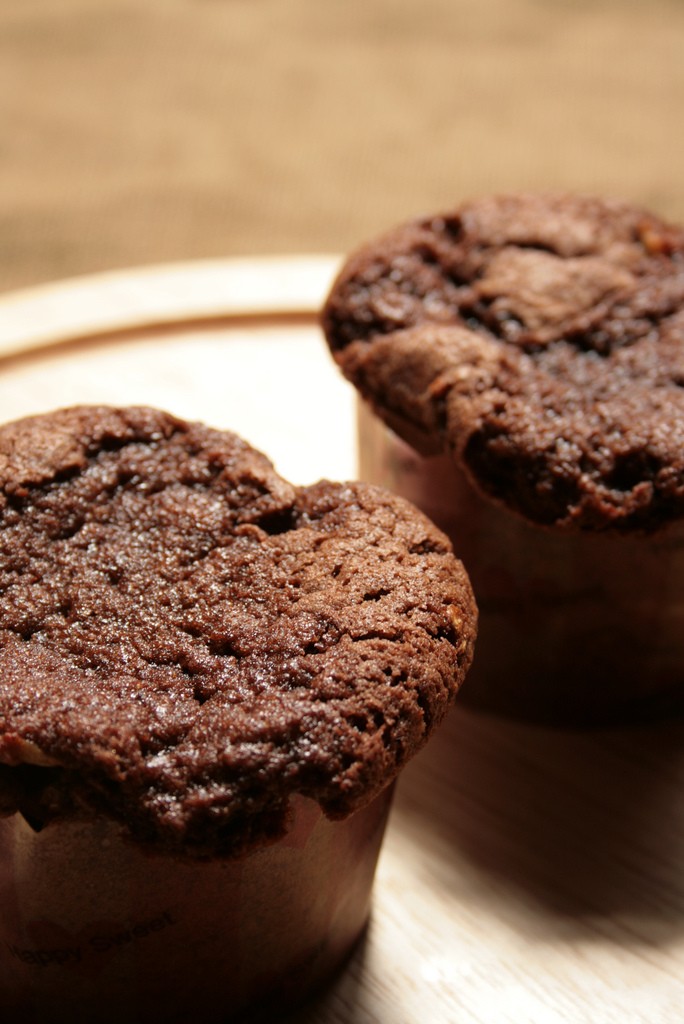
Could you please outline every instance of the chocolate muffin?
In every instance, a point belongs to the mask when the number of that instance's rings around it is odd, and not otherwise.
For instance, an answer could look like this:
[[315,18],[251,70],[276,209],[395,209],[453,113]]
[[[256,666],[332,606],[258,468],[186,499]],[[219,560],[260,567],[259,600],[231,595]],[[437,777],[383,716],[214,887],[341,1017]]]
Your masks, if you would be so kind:
[[456,210],[410,222],[357,252],[345,264],[324,307],[322,323],[336,362],[390,432],[362,412],[361,474],[411,496],[452,536],[472,578],[481,613],[477,663],[463,696],[509,713],[612,718],[626,710],[643,713],[645,697],[664,707],[678,702],[684,675],[683,623],[679,617],[684,474],[684,231],[643,210],[615,200],[565,194],[499,196],[469,201]]
[[0,802],[4,815],[0,876],[5,906],[2,992],[44,1021],[61,1020],[58,1000],[104,1019],[185,1020],[201,1008],[203,1020],[223,1020],[245,1007],[257,992],[301,989],[339,964],[362,927],[392,781],[443,716],[470,665],[477,616],[466,576],[444,536],[407,503],[368,485],[329,483],[295,488],[279,477],[268,460],[237,437],[146,408],[79,407],[23,420],[0,428]]

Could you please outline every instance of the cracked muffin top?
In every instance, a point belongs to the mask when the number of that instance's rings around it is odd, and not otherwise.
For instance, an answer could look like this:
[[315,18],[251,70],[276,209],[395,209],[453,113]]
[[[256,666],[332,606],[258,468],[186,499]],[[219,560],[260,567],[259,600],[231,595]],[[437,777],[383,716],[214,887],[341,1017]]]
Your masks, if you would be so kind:
[[341,271],[324,308],[322,322],[332,352],[341,369],[388,424],[424,455],[447,450],[481,491],[537,524],[587,530],[650,530],[684,515],[684,231],[626,203],[573,195],[516,195],[472,200],[453,212],[410,222],[353,254]]
[[124,823],[134,838],[182,856],[232,855],[283,833],[291,793],[312,797],[330,817],[343,817],[363,805],[388,784],[443,716],[471,661],[477,617],[468,579],[444,536],[411,505],[369,485],[325,483],[295,488],[278,476],[270,462],[238,437],[146,408],[77,407],[0,426],[0,811],[20,811],[36,829],[55,818],[104,814]]

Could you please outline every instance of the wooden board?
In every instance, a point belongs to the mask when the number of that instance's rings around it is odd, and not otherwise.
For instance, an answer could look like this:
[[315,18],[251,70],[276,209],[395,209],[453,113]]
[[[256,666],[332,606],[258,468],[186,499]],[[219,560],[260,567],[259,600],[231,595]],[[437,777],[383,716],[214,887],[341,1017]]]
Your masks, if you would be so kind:
[[[371,926],[348,968],[317,1002],[289,1018],[293,1024],[680,1024],[684,1011],[684,723],[609,731],[567,732],[506,722],[456,708],[431,744],[403,773],[379,869]],[[282,473],[297,482],[354,476],[354,395],[331,364],[316,323],[316,313],[338,263],[334,257],[209,262],[110,274],[18,293],[0,299],[0,406],[4,419],[76,402],[148,403],[237,431],[269,453]]]

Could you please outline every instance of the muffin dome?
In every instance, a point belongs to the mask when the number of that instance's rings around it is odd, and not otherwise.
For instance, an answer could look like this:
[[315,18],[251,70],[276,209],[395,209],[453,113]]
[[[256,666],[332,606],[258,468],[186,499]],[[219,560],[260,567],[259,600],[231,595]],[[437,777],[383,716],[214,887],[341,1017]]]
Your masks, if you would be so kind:
[[284,831],[291,793],[313,797],[330,817],[342,817],[371,801],[426,739],[461,683],[472,657],[476,614],[468,580],[444,536],[409,504],[372,486],[323,482],[296,488],[280,478],[266,458],[234,435],[145,408],[79,407],[19,421],[0,428],[0,801],[6,814],[18,809],[37,827],[56,817],[104,814],[124,823],[136,839],[173,851],[201,856],[237,852]]
[[448,451],[482,492],[538,524],[588,530],[648,530],[684,515],[684,231],[626,203],[574,195],[516,195],[473,200],[454,211],[410,222],[360,250],[343,267],[323,311],[323,326],[336,361],[378,413],[399,435],[425,454]]

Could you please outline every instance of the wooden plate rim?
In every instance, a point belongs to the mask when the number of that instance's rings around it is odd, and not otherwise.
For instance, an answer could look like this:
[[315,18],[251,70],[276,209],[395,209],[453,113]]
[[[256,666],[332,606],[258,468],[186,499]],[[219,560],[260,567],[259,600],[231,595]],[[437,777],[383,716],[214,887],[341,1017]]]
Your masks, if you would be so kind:
[[107,337],[170,327],[248,322],[310,322],[315,319],[340,264],[339,255],[315,255],[233,258],[163,264],[89,275],[0,295],[0,360],[5,361],[68,343],[100,340]]

